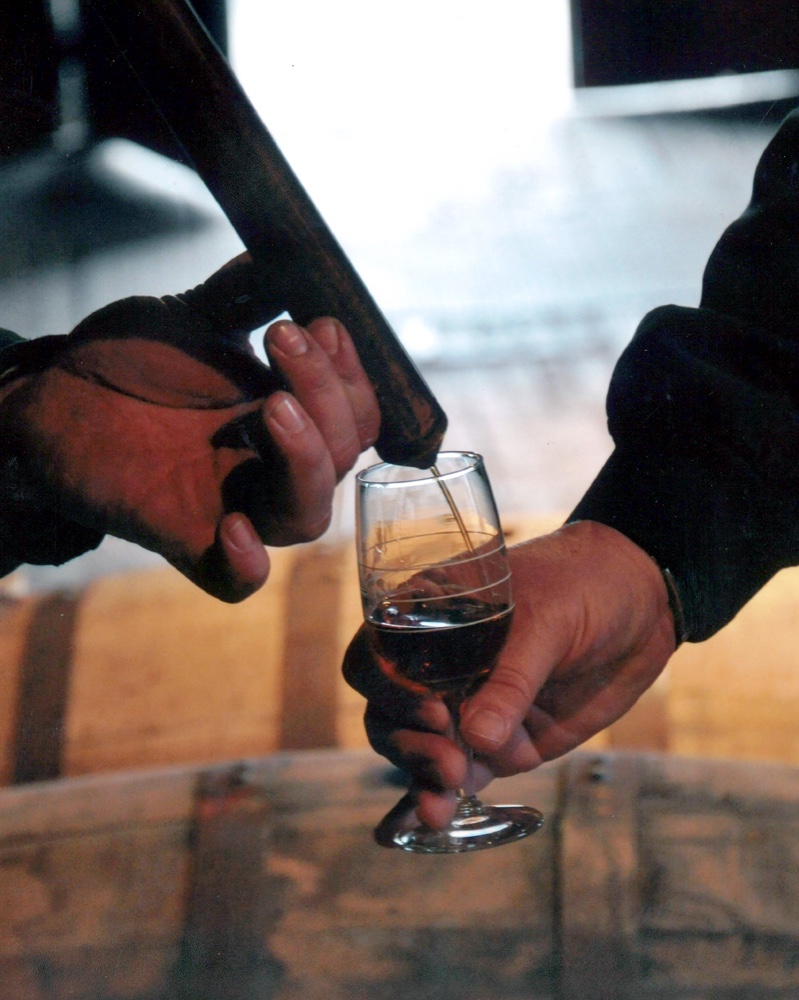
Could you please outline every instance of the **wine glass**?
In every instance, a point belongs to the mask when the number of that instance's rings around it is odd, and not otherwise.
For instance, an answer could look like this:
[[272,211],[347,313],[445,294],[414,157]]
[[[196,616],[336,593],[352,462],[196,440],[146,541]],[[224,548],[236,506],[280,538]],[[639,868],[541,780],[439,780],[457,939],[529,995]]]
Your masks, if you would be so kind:
[[[452,717],[452,736],[465,751],[471,772],[471,752],[459,739],[459,706],[490,674],[509,633],[513,610],[509,564],[495,503],[481,456],[472,452],[441,452],[435,467],[425,471],[381,462],[357,475],[357,548],[364,617],[375,663],[394,682],[413,693],[441,697]],[[537,809],[519,805],[488,806],[461,788],[452,824],[440,832],[424,826],[398,833],[393,840],[400,848],[420,853],[457,853],[501,845],[524,837],[539,829],[544,819]]]

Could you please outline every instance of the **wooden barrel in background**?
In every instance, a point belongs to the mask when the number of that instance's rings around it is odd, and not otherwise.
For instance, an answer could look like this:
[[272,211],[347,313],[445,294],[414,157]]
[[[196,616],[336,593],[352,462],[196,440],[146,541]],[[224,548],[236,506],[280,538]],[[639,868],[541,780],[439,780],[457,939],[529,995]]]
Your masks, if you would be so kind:
[[[120,769],[257,756],[280,749],[351,748],[364,747],[363,700],[344,683],[339,672],[346,647],[361,622],[360,595],[352,540],[269,550],[273,568],[265,588],[242,604],[230,606],[210,598],[169,568],[106,577],[81,590],[6,600],[0,608],[0,784]],[[525,529],[540,533],[556,526],[557,519],[534,519]],[[523,529],[516,521],[509,530],[517,536]]]
[[351,546],[316,544],[271,552],[272,572],[266,587],[243,604],[232,606],[215,601],[168,568],[104,578],[79,591],[33,597],[5,603],[0,618],[0,783],[107,770],[265,754],[277,749],[349,745],[360,740],[362,704],[340,679],[340,659],[359,621],[359,593]]
[[733,621],[704,644],[684,643],[651,689],[644,694],[632,711],[601,735],[597,744],[607,748],[650,749],[691,756],[777,761],[799,763],[799,569],[793,567],[778,574],[739,613]]
[[370,829],[400,794],[384,764],[368,751],[277,754],[234,771],[186,769],[92,776],[0,790],[0,994],[4,1000],[415,1000],[693,1000],[718,996],[776,1000],[799,996],[799,774],[788,765],[698,761],[660,755],[575,753],[532,774],[495,783],[492,798],[536,803],[547,816],[543,830],[525,842],[462,857],[425,857],[377,848]]
[[[104,578],[80,591],[4,601],[0,615],[0,784],[111,770],[258,756],[282,749],[355,748],[364,746],[363,702],[339,677],[343,654],[360,621],[360,601],[352,542],[319,543],[271,552],[273,570],[264,590],[238,606],[224,605],[202,593],[169,568]],[[649,749],[690,755],[799,761],[799,569],[781,572],[720,634],[704,644],[686,644],[630,713],[591,742],[595,749]],[[561,518],[508,517],[506,528],[511,543],[553,529]]]

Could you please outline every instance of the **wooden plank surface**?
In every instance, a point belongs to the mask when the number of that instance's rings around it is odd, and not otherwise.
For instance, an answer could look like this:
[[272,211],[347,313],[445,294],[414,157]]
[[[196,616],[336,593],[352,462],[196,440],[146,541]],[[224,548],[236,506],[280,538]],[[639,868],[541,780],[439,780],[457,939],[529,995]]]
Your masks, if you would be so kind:
[[593,757],[584,755],[567,758],[560,770],[559,849],[556,868],[559,915],[559,943],[562,971],[560,985],[565,997],[593,997],[597,1000],[616,1000],[620,984],[635,979],[635,947],[639,916],[639,903],[635,890],[637,883],[638,846],[637,842],[640,760],[632,757]]
[[[659,755],[578,753],[534,773],[495,783],[490,799],[530,802],[544,811],[547,823],[534,837],[506,848],[453,858],[423,857],[377,848],[370,837],[373,825],[400,794],[389,768],[371,753],[330,751],[279,755],[246,763],[238,778],[260,803],[253,812],[247,796],[204,812],[197,792],[230,774],[230,766],[62,780],[0,791],[0,991],[5,1000],[155,1000],[175,996],[186,967],[187,910],[198,862],[230,877],[215,880],[213,908],[231,907],[230,927],[243,918],[253,935],[257,975],[235,978],[247,962],[216,968],[232,997],[416,999],[421,993],[447,1000],[544,1000],[622,998],[685,1000],[723,995],[784,1000],[799,993],[799,835],[799,770],[782,765],[688,760]],[[247,841],[247,861],[237,873],[235,843]],[[216,955],[232,955],[220,937]]]
[[[510,852],[487,852],[468,866],[453,866],[380,849],[372,841],[370,829],[400,794],[384,764],[370,754],[308,754],[254,763],[247,776],[269,797],[270,813],[260,875],[252,874],[267,915],[262,985],[272,997],[417,996],[425,972],[445,985],[442,996],[455,996],[454,973],[473,983],[465,995],[475,998],[494,981],[506,984],[508,997],[537,996],[538,971],[550,952],[550,866],[539,859],[552,847],[547,833]],[[69,996],[78,955],[135,952],[146,944],[157,970],[177,960],[189,874],[187,833],[194,805],[182,796],[163,796],[162,781],[175,790],[176,773],[125,780],[109,817],[86,813],[85,800],[97,800],[118,777],[101,777],[36,785],[38,801],[53,796],[58,806],[41,806],[50,819],[59,811],[65,832],[44,837],[33,831],[40,825],[25,789],[8,789],[9,800],[0,803],[0,882],[9,905],[0,912],[0,985],[32,980],[31,969],[46,969],[51,987],[47,1000]],[[538,804],[549,813],[555,804],[551,776],[542,773],[531,784]],[[168,821],[161,807],[167,800],[183,802],[184,815]],[[28,835],[22,832],[17,806],[20,798],[28,798]],[[112,964],[106,957],[99,965],[114,982]],[[509,782],[509,792],[518,792],[518,782]]]

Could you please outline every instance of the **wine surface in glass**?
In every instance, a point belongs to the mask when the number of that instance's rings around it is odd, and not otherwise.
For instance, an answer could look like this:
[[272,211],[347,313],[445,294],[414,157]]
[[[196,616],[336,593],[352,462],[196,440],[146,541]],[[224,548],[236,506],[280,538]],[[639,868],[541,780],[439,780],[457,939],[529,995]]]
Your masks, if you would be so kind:
[[472,597],[460,595],[428,602],[386,598],[375,608],[367,621],[370,640],[381,670],[394,682],[410,691],[464,697],[474,692],[491,672],[508,636],[513,612],[509,607],[495,607]]

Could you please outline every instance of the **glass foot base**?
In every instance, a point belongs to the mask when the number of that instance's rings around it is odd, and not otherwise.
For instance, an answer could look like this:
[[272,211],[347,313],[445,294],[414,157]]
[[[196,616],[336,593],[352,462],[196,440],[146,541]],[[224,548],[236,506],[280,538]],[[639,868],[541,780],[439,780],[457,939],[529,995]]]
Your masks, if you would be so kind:
[[421,827],[397,833],[393,838],[396,845],[404,850],[417,853],[438,854],[460,853],[495,847],[514,842],[535,833],[543,824],[543,814],[535,808],[519,805],[509,805],[485,806],[476,797],[472,796],[460,801],[454,818],[450,825],[442,830],[433,830],[427,827]]

